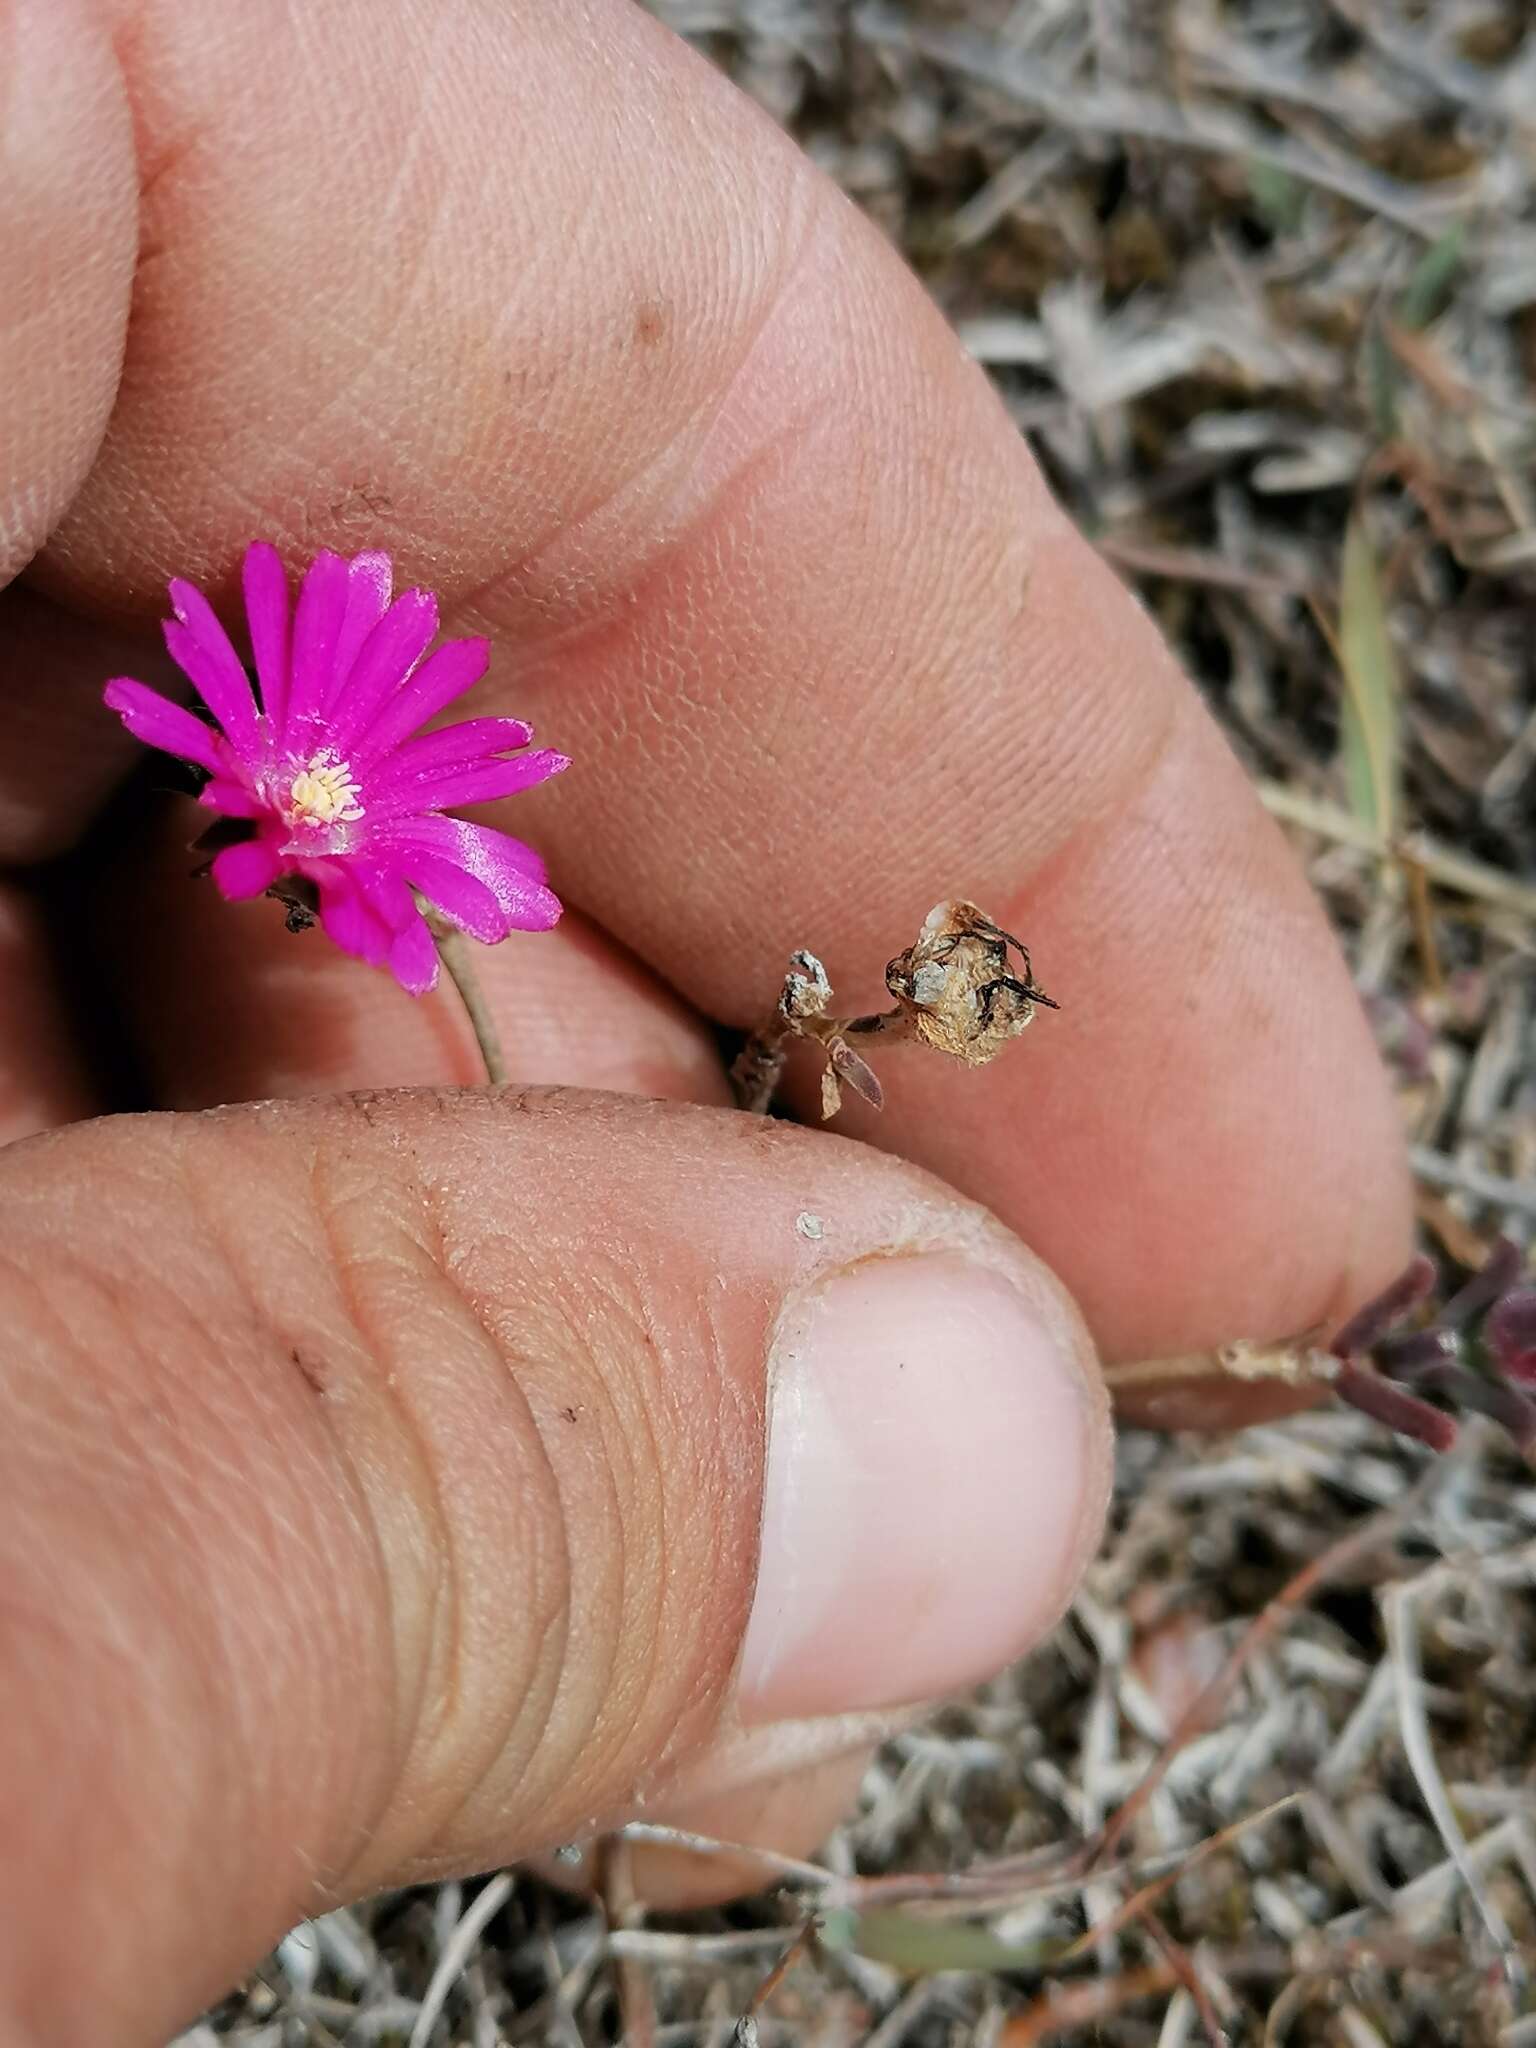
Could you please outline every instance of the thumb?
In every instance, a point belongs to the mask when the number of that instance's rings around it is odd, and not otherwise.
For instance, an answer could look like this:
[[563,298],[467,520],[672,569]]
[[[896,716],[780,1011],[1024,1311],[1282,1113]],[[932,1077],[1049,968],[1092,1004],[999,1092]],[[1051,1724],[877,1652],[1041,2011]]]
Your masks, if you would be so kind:
[[156,2039],[204,2003],[294,1920],[360,1891],[526,1855],[664,1802],[698,1803],[840,1752],[880,1731],[882,1711],[976,1681],[1027,1648],[1056,1618],[1096,1535],[1106,1487],[1107,1426],[1082,1325],[1054,1282],[992,1219],[910,1166],[855,1145],[729,1113],[555,1092],[384,1096],[100,1122],[0,1152],[0,1314],[6,1328],[0,1683],[0,1837],[0,2034],[38,2044],[88,2039],[106,2011],[121,2042]]

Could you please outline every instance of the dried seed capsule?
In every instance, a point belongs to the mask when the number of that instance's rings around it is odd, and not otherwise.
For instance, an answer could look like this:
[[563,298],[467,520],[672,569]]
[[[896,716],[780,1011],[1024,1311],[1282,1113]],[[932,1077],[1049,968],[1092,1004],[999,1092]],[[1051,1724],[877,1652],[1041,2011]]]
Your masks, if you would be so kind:
[[1036,1006],[1058,1007],[1035,983],[1027,949],[968,902],[941,903],[930,913],[915,944],[888,963],[886,984],[920,1040],[971,1067],[986,1064],[1032,1021]]

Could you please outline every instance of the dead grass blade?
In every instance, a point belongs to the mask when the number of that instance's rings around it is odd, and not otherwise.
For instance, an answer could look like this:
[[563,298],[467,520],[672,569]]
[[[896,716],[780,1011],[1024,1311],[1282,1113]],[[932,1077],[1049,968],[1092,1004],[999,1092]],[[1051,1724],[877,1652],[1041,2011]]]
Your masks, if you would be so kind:
[[1118,1809],[1087,1853],[1086,1868],[1095,1869],[1112,1857],[1188,1742],[1215,1722],[1253,1655],[1278,1634],[1290,1617],[1318,1590],[1395,1536],[1443,1479],[1449,1463],[1443,1460],[1428,1469],[1402,1499],[1374,1515],[1327,1548],[1290,1579],[1253,1620],[1218,1673],[1184,1712],[1157,1758],[1128,1799]]
[[1180,1881],[1190,1870],[1243,1835],[1256,1829],[1278,1814],[1294,1807],[1303,1796],[1297,1791],[1236,1822],[1197,1845],[1172,1868],[1136,1891],[1106,1918],[1090,1928],[1057,1959],[1064,1966],[1088,1952],[1145,1913],[1172,1886]]

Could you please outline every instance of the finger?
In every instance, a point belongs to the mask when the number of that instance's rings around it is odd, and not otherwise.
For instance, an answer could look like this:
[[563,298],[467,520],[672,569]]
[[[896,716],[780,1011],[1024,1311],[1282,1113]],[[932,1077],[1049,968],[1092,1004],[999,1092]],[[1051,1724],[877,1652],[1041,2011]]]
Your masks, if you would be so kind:
[[[902,1064],[880,1141],[934,1162],[1051,1250],[1114,1356],[1187,1351],[1237,1335],[1276,1336],[1331,1316],[1399,1263],[1408,1230],[1407,1181],[1393,1112],[1349,981],[1304,883],[1146,619],[1063,522],[993,396],[888,247],[740,99],[633,9],[599,1],[478,11],[400,4],[277,24],[174,5],[154,14],[135,51],[156,81],[145,146],[181,145],[145,203],[156,265],[134,308],[133,364],[100,460],[46,559],[51,587],[111,608],[143,600],[169,570],[227,580],[254,523],[310,546],[388,542],[497,636],[496,707],[531,711],[578,767],[519,803],[518,827],[547,845],[565,891],[706,1011],[745,1024],[770,1003],[786,949],[811,944],[859,1001],[938,895],[967,893],[1031,942],[1066,1008],[987,1081]],[[344,156],[318,109],[349,106]]]
[[[162,1106],[184,1108],[382,1085],[473,1084],[484,1079],[484,1064],[457,992],[447,978],[434,994],[413,1000],[393,981],[333,947],[318,930],[293,935],[275,903],[229,904],[207,883],[188,880],[206,857],[191,850],[209,815],[178,799],[156,810],[130,846],[116,848],[100,889],[97,951],[117,1012]],[[714,1033],[653,975],[580,916],[570,912],[551,933],[515,934],[498,946],[474,948],[470,965],[495,1022],[509,1079],[721,1104],[730,1099]]]
[[102,681],[109,674],[130,672],[176,697],[185,686],[166,656],[141,634],[105,628],[49,601],[21,584],[0,592],[0,866],[26,867],[60,854],[73,845],[84,824],[134,760],[135,747],[117,720],[102,717]]
[[90,1113],[91,1099],[86,1077],[71,1058],[60,996],[42,923],[35,908],[20,892],[0,885],[0,1146]]
[[711,1801],[872,1740],[887,1708],[968,1682],[1024,1650],[1059,1613],[1096,1533],[1105,1489],[1106,1432],[1081,1324],[1055,1282],[992,1221],[907,1165],[732,1113],[577,1096],[452,1093],[99,1122],[0,1153],[0,1317],[4,1322],[4,1613],[0,2012],[20,2039],[82,2040],[105,2010],[121,2043],[161,2039],[291,1921],[359,1890],[531,1853],[648,1807]]
[[[0,154],[0,483],[0,591],[44,542],[93,462],[117,390],[136,256],[137,182],[130,111],[119,64],[97,10],[78,0],[20,0],[0,11],[0,92],[4,105],[5,148]],[[103,636],[31,595],[11,590],[0,596],[0,865],[60,851],[126,760],[126,748],[98,717]]]
[[[878,1120],[850,1104],[848,1131],[909,1152],[1026,1231],[1086,1295],[1100,1348],[1115,1361],[1177,1355],[1243,1336],[1283,1338],[1337,1323],[1355,1297],[1399,1271],[1410,1244],[1410,1202],[1400,1123],[1360,1004],[1317,902],[1210,721],[1190,694],[1177,709],[1156,764],[1111,813],[1048,853],[1024,886],[1007,880],[1007,855],[976,867],[975,893],[1007,929],[1025,934],[1048,991],[1063,1004],[983,1076],[901,1051],[881,1061],[891,1112]],[[1266,1390],[1249,1386],[1235,1409],[1221,1381],[1209,1394],[1210,1426],[1228,1427],[1260,1413]],[[1147,663],[1162,658],[1140,613],[1124,622]],[[881,1007],[879,984],[854,971],[840,987]],[[797,1096],[812,1116],[816,1071],[800,1067]]]
[[0,158],[0,392],[0,587],[9,582],[41,544],[90,467],[114,397],[128,315],[135,257],[136,179],[129,107],[106,27],[84,0],[17,0],[0,14],[0,88],[3,92],[5,148]]

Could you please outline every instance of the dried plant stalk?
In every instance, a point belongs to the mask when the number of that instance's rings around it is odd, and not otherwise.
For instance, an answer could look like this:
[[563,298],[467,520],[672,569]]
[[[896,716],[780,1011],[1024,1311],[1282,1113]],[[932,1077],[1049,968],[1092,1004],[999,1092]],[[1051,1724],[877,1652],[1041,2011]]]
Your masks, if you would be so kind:
[[1440,1452],[1456,1442],[1456,1414],[1482,1414],[1499,1423],[1521,1453],[1536,1451],[1536,1403],[1528,1391],[1536,1331],[1536,1290],[1521,1284],[1523,1258],[1517,1246],[1499,1239],[1480,1270],[1417,1327],[1407,1327],[1435,1293],[1438,1276],[1432,1260],[1417,1255],[1394,1281],[1364,1305],[1324,1345],[1317,1329],[1280,1344],[1235,1343],[1204,1352],[1108,1367],[1105,1378],[1113,1391],[1136,1395],[1157,1421],[1179,1427],[1178,1403],[1192,1386],[1263,1382],[1281,1389],[1330,1391],[1335,1399]]
[[746,1043],[731,1072],[738,1106],[753,1113],[766,1113],[783,1073],[792,1040],[812,1039],[823,1051],[822,1119],[836,1115],[846,1085],[877,1109],[883,1105],[883,1088],[854,1040],[914,1040],[972,1067],[987,1064],[1032,1022],[1037,1006],[1060,1007],[1035,982],[1028,949],[969,901],[950,901],[934,907],[914,943],[887,964],[885,980],[895,1001],[893,1009],[847,1019],[827,1015],[833,992],[821,960],[807,950],[796,951],[774,1012]]

